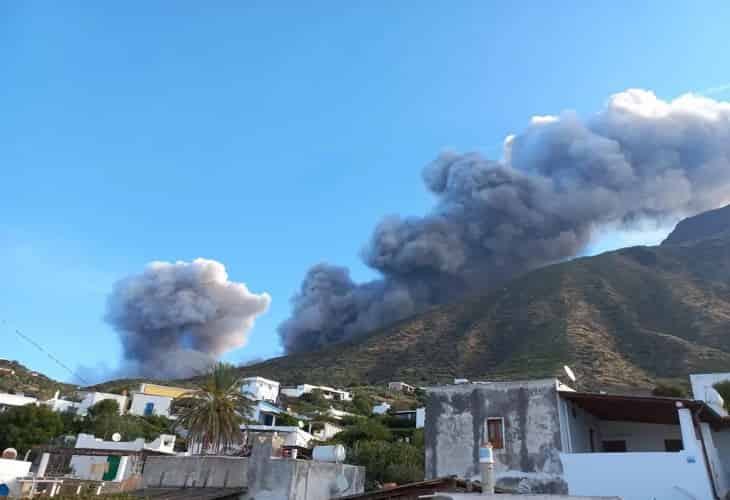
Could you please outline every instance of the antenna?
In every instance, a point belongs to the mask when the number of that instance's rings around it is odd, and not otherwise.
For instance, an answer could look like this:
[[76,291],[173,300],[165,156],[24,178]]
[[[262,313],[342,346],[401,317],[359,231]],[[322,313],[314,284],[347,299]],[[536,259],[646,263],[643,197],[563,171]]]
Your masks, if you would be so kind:
[[112,441],[116,442],[120,442],[122,437],[120,433],[119,432],[115,432],[112,436]]
[[574,383],[576,382],[576,377],[574,373],[571,368],[567,365],[564,365],[563,369],[570,380]]

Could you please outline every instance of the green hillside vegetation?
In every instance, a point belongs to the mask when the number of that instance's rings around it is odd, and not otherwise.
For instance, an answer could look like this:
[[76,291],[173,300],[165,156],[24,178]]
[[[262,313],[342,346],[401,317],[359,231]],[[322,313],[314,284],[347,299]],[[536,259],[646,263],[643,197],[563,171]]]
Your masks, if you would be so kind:
[[[72,385],[58,382],[40,373],[32,371],[16,361],[12,360],[0,359],[0,372],[0,392],[18,393],[22,393],[42,399],[50,399],[57,390],[64,394],[71,394],[75,391],[76,387]],[[4,370],[11,370],[15,373],[13,374]]]
[[517,379],[560,376],[564,364],[570,365],[579,377],[579,388],[649,391],[660,381],[685,385],[688,373],[728,370],[730,363],[730,237],[726,232],[700,241],[684,241],[652,247],[634,247],[554,265],[530,272],[496,291],[453,304],[437,307],[361,338],[334,345],[317,352],[290,355],[239,369],[242,375],[260,375],[291,384],[303,381],[347,386],[357,384],[383,384],[396,379],[419,385],[450,382],[456,377],[486,380]]

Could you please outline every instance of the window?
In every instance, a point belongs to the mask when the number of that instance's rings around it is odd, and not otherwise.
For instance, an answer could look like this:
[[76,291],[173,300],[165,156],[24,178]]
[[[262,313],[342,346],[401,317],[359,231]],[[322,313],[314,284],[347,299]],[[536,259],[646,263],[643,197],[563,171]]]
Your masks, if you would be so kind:
[[609,441],[603,441],[602,446],[604,452],[627,452],[626,441],[624,440],[611,440]]
[[677,452],[683,449],[682,439],[664,439],[665,447],[666,452]]
[[145,404],[144,411],[144,416],[152,416],[154,413],[154,403],[150,402],[149,402]]
[[486,425],[486,435],[487,439],[492,445],[494,449],[504,449],[504,420],[500,417],[495,417],[493,418],[487,418]]

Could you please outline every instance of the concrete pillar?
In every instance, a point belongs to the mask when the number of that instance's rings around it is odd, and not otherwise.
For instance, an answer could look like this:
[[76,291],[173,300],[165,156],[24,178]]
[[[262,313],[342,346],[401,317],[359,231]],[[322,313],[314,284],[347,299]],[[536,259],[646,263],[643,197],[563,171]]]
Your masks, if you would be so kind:
[[36,475],[38,477],[44,477],[46,473],[47,468],[50,458],[50,453],[43,453],[41,457],[38,469]]
[[697,440],[692,415],[690,410],[686,408],[678,408],[678,414],[684,451],[688,454],[698,458],[699,452]]
[[127,468],[129,464],[129,456],[121,456],[116,475],[114,479],[115,482],[121,482],[124,478],[125,473]]

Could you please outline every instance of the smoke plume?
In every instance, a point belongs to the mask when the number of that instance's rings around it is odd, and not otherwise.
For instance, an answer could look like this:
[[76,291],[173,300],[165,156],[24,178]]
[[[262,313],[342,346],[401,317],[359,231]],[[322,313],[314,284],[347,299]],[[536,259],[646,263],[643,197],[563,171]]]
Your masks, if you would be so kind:
[[278,327],[282,343],[288,352],[312,350],[380,327],[432,305],[452,301],[468,293],[489,288],[525,271],[580,254],[599,230],[606,227],[630,228],[640,222],[671,223],[682,217],[719,206],[730,201],[730,104],[688,94],[667,103],[648,91],[633,89],[612,96],[603,110],[583,121],[573,112],[533,118],[526,130],[505,140],[503,159],[489,160],[476,153],[444,153],[423,170],[423,182],[437,199],[432,212],[422,217],[391,216],[379,222],[362,254],[365,264],[378,271],[383,278],[365,283],[353,283],[346,268],[321,263],[310,269],[292,303],[292,315]]
[[115,283],[107,305],[106,321],[119,332],[124,354],[123,372],[129,375],[138,375],[159,378],[171,378],[189,376],[206,368],[224,353],[246,344],[248,331],[253,327],[255,317],[269,309],[270,297],[266,293],[254,294],[243,284],[229,281],[225,268],[220,262],[198,258],[191,262],[151,262],[141,274],[127,277]]

